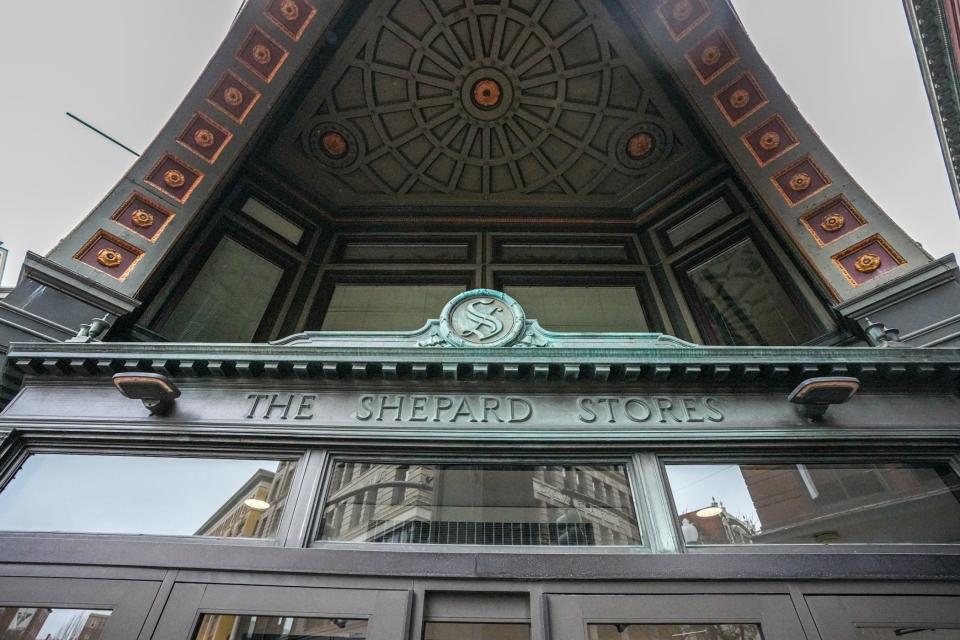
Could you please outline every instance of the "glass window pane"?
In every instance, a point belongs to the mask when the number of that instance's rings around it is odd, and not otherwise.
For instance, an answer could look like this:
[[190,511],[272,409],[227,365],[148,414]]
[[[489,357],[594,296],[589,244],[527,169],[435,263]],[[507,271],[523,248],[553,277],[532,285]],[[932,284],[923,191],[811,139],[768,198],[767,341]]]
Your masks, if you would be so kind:
[[688,240],[718,225],[725,218],[733,212],[725,198],[720,198],[666,230],[666,233],[671,244],[675,247],[679,246]]
[[684,639],[709,640],[762,640],[759,626],[755,624],[726,623],[720,624],[699,623],[693,624],[656,624],[621,623],[617,624],[588,624],[587,640],[671,640]]
[[340,460],[335,466],[324,513],[321,540],[358,542],[502,545],[633,545],[641,542],[625,465],[478,465],[367,463]]
[[752,242],[745,239],[706,261],[688,270],[687,274],[694,288],[707,322],[722,344],[735,345],[796,345],[816,337],[815,332]]
[[826,464],[675,464],[666,467],[682,534],[688,544],[810,543],[960,543],[960,479],[946,465],[860,464]]
[[162,333],[171,340],[207,342],[248,342],[252,340],[283,274],[283,269],[229,238],[223,238],[214,250],[184,295],[176,304],[163,326]]
[[340,260],[346,262],[465,262],[469,260],[470,254],[470,243],[445,243],[433,242],[399,243],[373,242],[349,241],[342,246]]
[[0,495],[0,529],[10,531],[43,531],[171,535],[190,535],[263,538],[275,535],[296,463],[292,461],[91,455],[35,454],[29,457]]
[[98,640],[102,635],[112,612],[108,610],[68,609],[44,607],[0,607],[0,637],[4,640],[47,640],[54,639],[73,640]]
[[510,286],[504,286],[504,292],[516,299],[523,308],[528,319],[537,319],[545,329],[560,332],[644,332],[649,329],[636,288],[631,286]]
[[294,245],[299,244],[304,232],[303,228],[295,224],[255,198],[248,198],[241,208],[242,212],[273,231]]
[[367,635],[367,621],[335,618],[288,617],[253,615],[216,614],[204,614],[201,619],[198,630],[193,640],[322,640],[328,638],[348,638],[354,640],[364,640]]
[[427,622],[424,626],[424,640],[529,640],[530,634],[530,625],[517,623],[465,623],[443,622]]
[[539,243],[508,240],[495,244],[497,260],[501,262],[520,264],[542,264],[546,263],[563,264],[625,264],[634,262],[628,244],[629,240],[611,243],[585,242],[553,243]]
[[466,289],[461,285],[378,285],[338,284],[335,288],[322,325],[323,331],[397,331],[414,330],[423,327],[427,320],[439,318],[441,311],[448,301]]

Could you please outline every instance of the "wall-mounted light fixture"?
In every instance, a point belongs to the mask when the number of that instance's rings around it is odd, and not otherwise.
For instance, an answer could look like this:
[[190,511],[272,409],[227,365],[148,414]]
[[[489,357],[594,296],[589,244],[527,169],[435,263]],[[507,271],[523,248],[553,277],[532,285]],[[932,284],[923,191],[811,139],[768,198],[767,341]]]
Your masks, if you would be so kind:
[[804,380],[788,396],[789,402],[799,405],[801,415],[813,421],[821,420],[829,407],[834,404],[841,404],[846,402],[860,389],[860,383],[858,379],[850,377],[818,377]]
[[148,373],[117,373],[112,378],[113,384],[125,397],[142,401],[144,406],[150,411],[151,415],[167,415],[173,407],[176,399],[182,394],[172,381],[162,374]]

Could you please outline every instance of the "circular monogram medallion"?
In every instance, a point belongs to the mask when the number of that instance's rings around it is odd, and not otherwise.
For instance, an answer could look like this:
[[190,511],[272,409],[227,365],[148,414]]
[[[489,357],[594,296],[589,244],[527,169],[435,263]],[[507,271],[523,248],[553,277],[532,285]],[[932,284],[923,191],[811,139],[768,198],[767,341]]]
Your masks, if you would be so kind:
[[525,315],[519,304],[512,298],[502,292],[484,289],[477,289],[460,294],[452,299],[443,309],[440,319],[440,336],[447,342],[457,347],[497,347],[506,346],[518,338],[525,327]]

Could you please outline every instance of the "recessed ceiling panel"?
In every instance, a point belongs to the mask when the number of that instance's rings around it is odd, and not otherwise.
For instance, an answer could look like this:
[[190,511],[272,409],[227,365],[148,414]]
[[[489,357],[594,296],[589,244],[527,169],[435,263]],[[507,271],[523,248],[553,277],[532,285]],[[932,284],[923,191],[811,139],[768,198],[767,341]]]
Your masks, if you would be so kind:
[[599,0],[374,0],[316,79],[307,81],[298,108],[267,151],[266,160],[282,177],[313,194],[333,210],[501,208],[507,204],[517,211],[560,207],[601,212],[629,212],[702,168],[706,159],[691,130],[675,111],[634,44],[641,37],[625,19],[615,20]]

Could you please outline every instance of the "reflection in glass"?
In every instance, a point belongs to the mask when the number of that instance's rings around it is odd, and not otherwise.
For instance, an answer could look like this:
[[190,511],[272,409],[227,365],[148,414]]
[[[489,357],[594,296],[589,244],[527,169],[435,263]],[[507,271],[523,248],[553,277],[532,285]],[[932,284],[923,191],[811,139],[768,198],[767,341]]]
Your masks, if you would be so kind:
[[719,464],[715,465],[687,464],[667,465],[666,469],[683,537],[687,544],[816,543],[960,543],[960,480],[945,464],[832,464]]
[[693,286],[710,328],[716,335],[720,343],[730,345],[794,345],[803,343],[815,337],[815,331],[751,241],[746,239],[688,270],[687,275]]
[[0,607],[0,639],[7,640],[99,640],[111,614],[109,610],[64,609],[44,607]]
[[516,299],[529,319],[537,319],[545,329],[560,332],[644,332],[649,329],[636,287],[630,286],[511,286],[504,286],[504,292]]
[[210,255],[184,295],[179,300],[162,327],[162,333],[170,339],[185,342],[248,342],[252,340],[283,274],[282,268],[228,237],[224,237]]
[[336,463],[324,511],[321,540],[360,542],[444,544],[511,545],[631,545],[641,542],[625,465],[481,465],[376,463],[341,461]]
[[357,640],[363,640],[367,634],[367,622],[363,620],[354,620],[335,618],[283,617],[247,615],[203,614],[194,640],[319,640],[329,638],[347,638]]
[[621,623],[617,624],[588,624],[587,640],[757,640],[763,639],[758,625],[733,623],[715,624],[702,623],[692,624],[644,624]]
[[898,640],[902,638],[906,640],[960,640],[960,628],[950,629],[944,629],[926,628],[914,626],[897,628],[893,627],[886,628],[876,627],[858,627],[856,629],[856,636],[858,640]]
[[395,331],[414,330],[423,327],[427,320],[437,318],[448,301],[466,289],[461,285],[415,285],[409,284],[385,285],[337,284],[332,295],[321,329],[325,331]]
[[29,457],[0,495],[0,529],[11,531],[47,531],[100,533],[248,537],[261,538],[275,535],[296,465],[295,461],[216,459],[168,457],[49,454],[34,454]]
[[530,634],[530,624],[510,623],[463,623],[441,622],[427,622],[424,626],[424,640],[529,640]]

